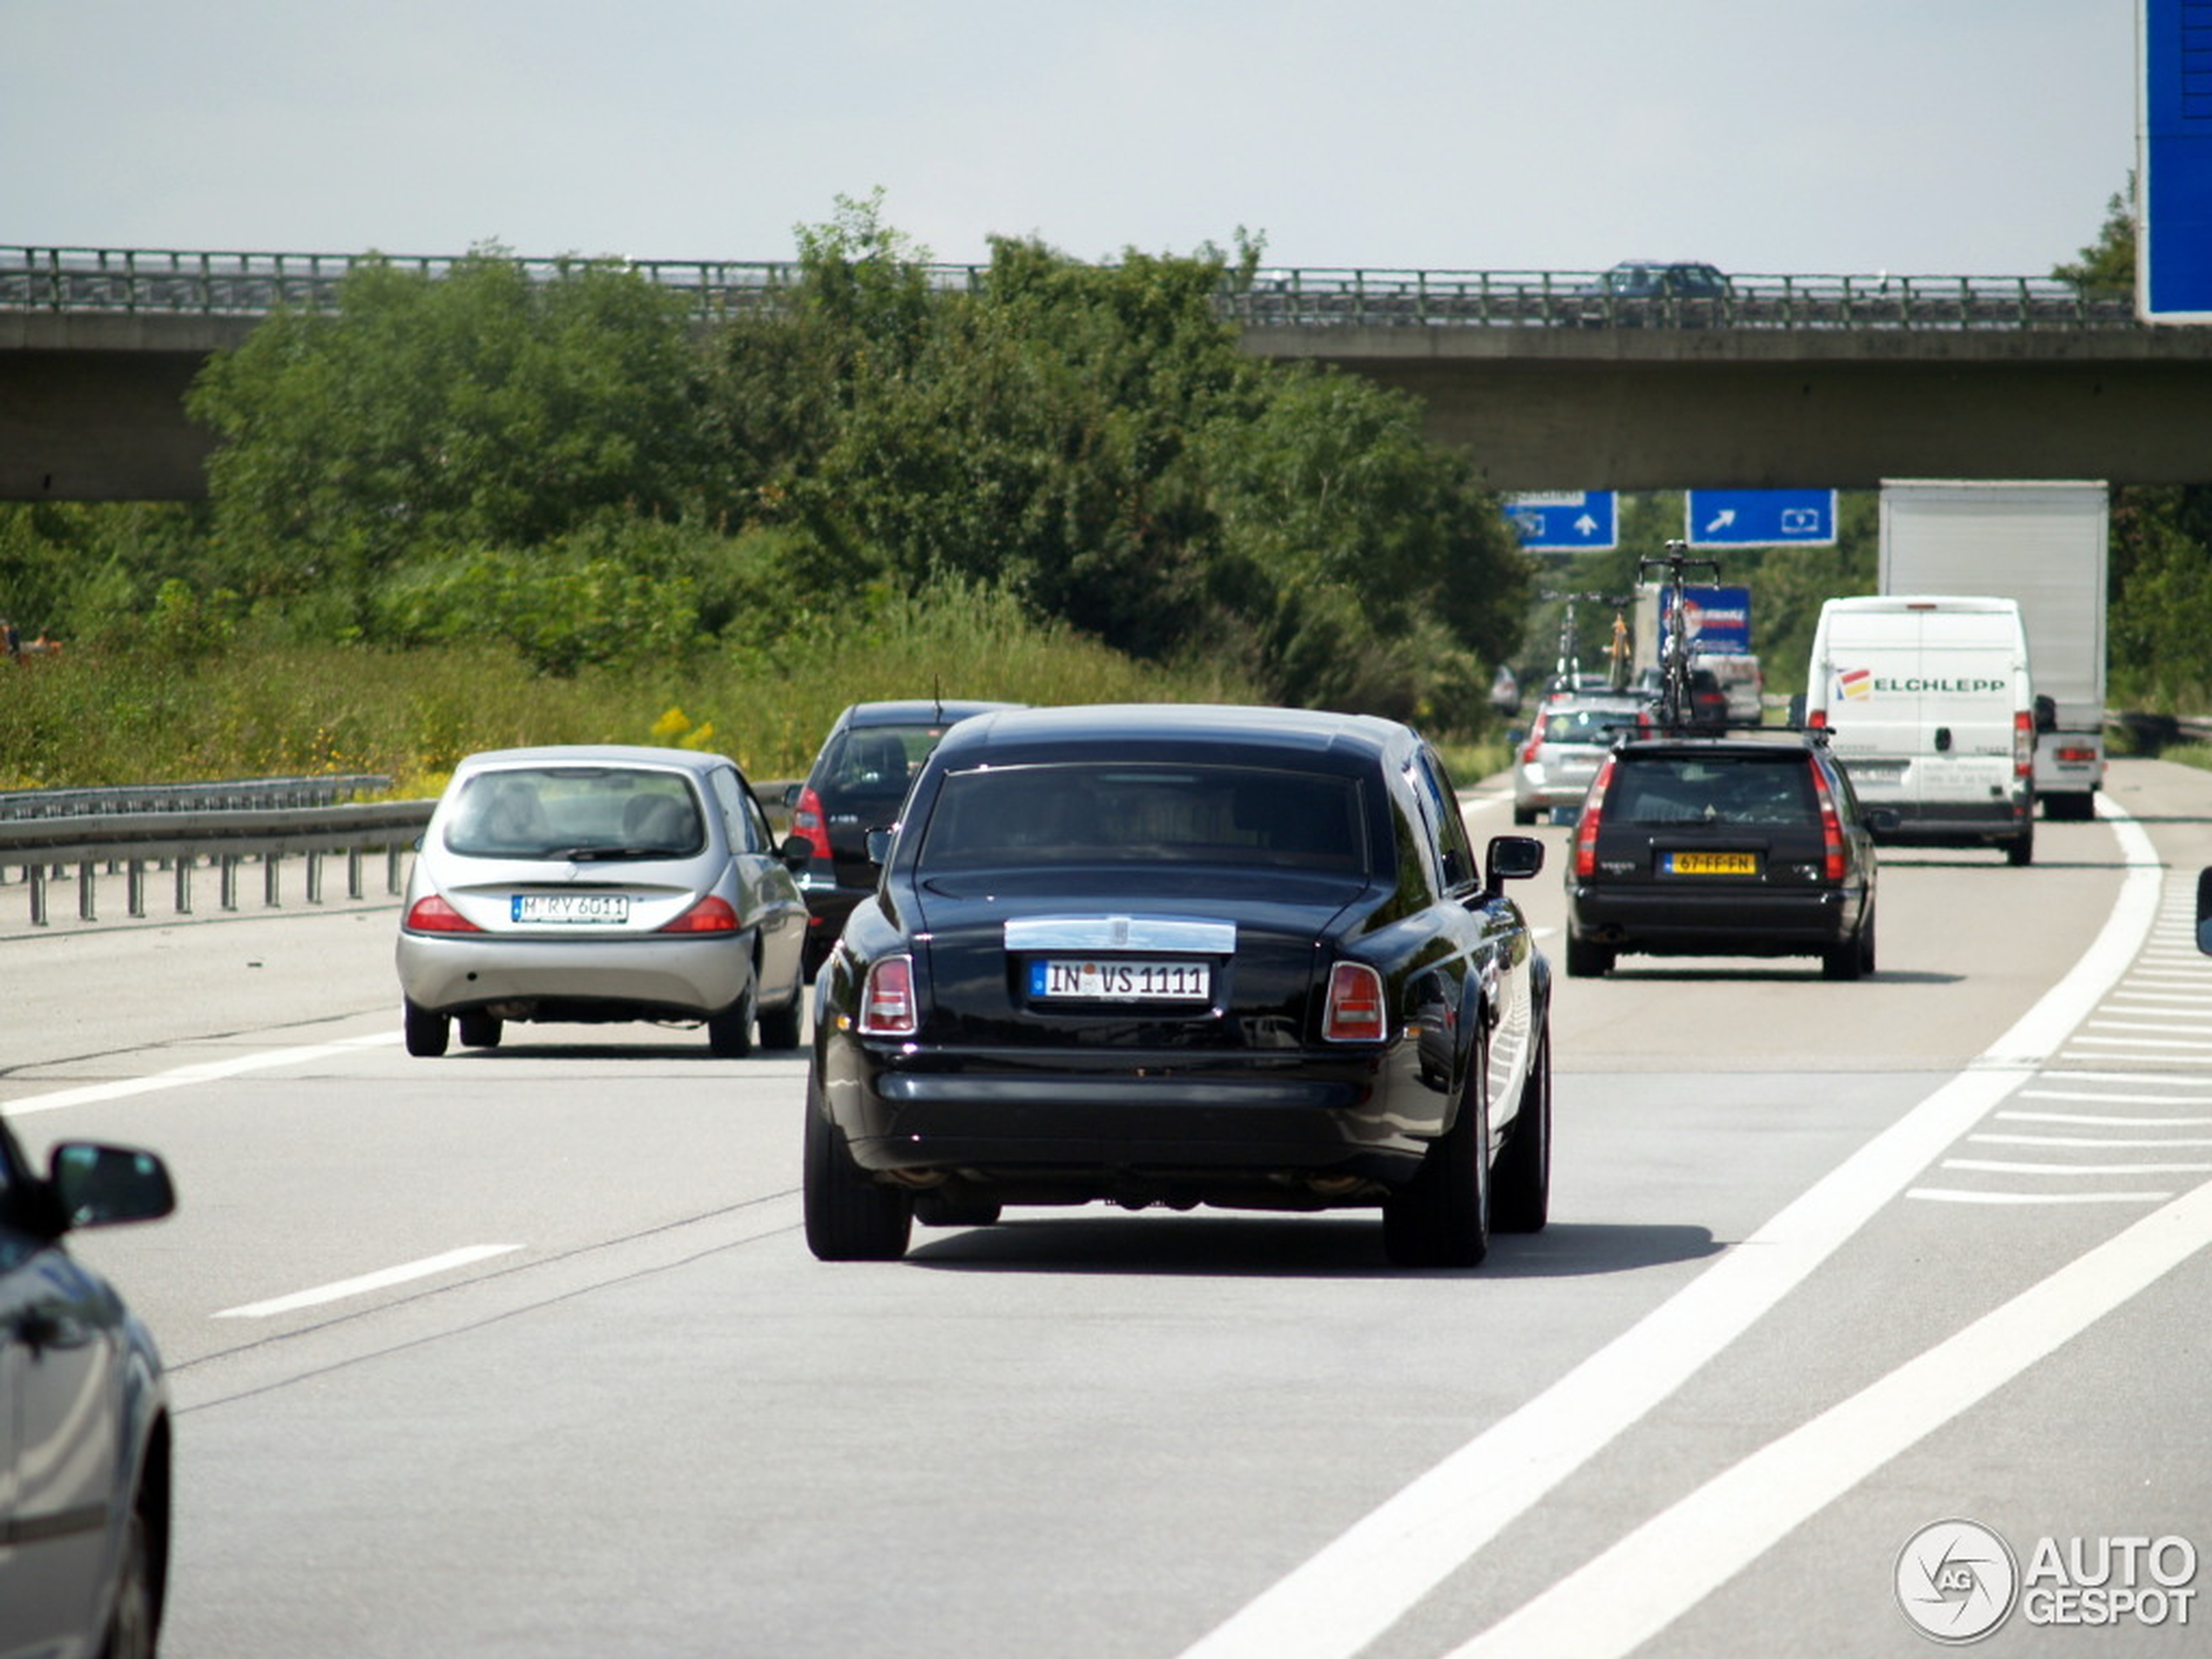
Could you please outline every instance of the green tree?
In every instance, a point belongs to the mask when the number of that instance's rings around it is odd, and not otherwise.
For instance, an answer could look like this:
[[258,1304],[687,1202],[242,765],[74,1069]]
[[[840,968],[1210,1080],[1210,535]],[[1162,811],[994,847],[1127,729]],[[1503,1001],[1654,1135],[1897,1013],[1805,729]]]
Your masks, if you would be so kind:
[[2132,295],[2135,286],[2137,226],[2137,177],[2131,170],[2123,191],[2114,194],[2107,202],[2107,217],[2097,240],[2081,248],[2075,260],[2054,266],[2052,276],[2078,285],[2090,295]]
[[536,277],[496,247],[485,246],[436,277],[371,260],[342,281],[334,310],[281,310],[202,372],[187,408],[222,441],[209,464],[218,545],[238,585],[253,594],[288,596],[334,584],[361,609],[380,576],[413,552],[472,545],[535,547],[610,508],[648,515],[678,511],[700,470],[694,354],[680,300],[618,264],[567,260]]

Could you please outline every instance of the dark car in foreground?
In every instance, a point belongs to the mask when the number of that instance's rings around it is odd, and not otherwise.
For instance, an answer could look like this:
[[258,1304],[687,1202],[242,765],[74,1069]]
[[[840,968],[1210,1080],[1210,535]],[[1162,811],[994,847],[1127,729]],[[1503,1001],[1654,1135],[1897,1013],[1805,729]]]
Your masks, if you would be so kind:
[[822,1259],[895,1258],[907,1249],[912,1223],[988,1224],[1009,1204],[1221,1207],[1292,1211],[1379,1208],[1387,1256],[1404,1266],[1474,1265],[1484,1258],[1491,1230],[1535,1231],[1548,1217],[1550,1148],[1549,971],[1505,884],[1541,868],[1541,844],[1522,836],[1495,837],[1479,864],[1440,757],[1409,727],[1377,718],[1269,709],[1149,705],[1019,711],[978,716],[950,729],[919,774],[895,833],[878,834],[884,879],[852,916],[819,981],[803,1152],[807,1243]]
[[792,1049],[802,1040],[805,991],[800,962],[807,914],[790,867],[810,860],[804,846],[776,845],[763,810],[733,760],[705,752],[637,745],[550,745],[474,753],[458,765],[421,838],[405,900],[395,954],[408,1053],[427,1058],[445,1054],[455,1025],[464,1047],[497,1048],[509,1022],[704,1024],[713,1055],[738,1057],[751,1052],[756,1023],[765,1047]]
[[158,1217],[174,1209],[173,1188],[161,1160],[152,1153],[82,1141],[53,1147],[44,1177],[30,1167],[8,1126],[0,1122],[0,1653],[56,1659],[149,1659],[158,1646],[171,1552],[171,1425],[165,1375],[152,1339],[108,1281],[75,1259],[63,1241],[71,1231]]
[[1608,759],[1591,786],[1573,833],[1566,879],[1568,903],[1567,972],[1575,977],[1603,975],[1625,954],[1768,957],[1815,954],[1828,979],[1853,980],[1875,970],[1877,864],[1870,819],[1821,735],[1776,728],[1771,735],[1715,738],[1683,736],[1624,742]]
[[874,887],[879,871],[867,857],[867,835],[894,822],[915,772],[952,724],[975,714],[1018,706],[1002,702],[936,698],[865,702],[848,706],[834,720],[804,780],[786,792],[792,833],[808,840],[813,856],[799,878],[809,914],[804,968],[811,980],[833,946],[848,914]]

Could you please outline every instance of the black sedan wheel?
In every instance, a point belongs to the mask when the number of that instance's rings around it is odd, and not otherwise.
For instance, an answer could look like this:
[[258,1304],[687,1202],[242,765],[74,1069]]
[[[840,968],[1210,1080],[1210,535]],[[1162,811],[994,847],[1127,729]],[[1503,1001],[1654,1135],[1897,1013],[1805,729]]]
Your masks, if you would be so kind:
[[1539,1035],[1532,1067],[1523,1087],[1514,1124],[1494,1168],[1491,1223],[1494,1231],[1530,1233],[1541,1231],[1548,1222],[1551,1150],[1551,1087],[1548,1020]]
[[850,1157],[843,1134],[825,1115],[815,1087],[810,1079],[803,1162],[803,1203],[806,1236],[810,1250],[820,1261],[895,1260],[906,1254],[914,1212],[910,1196],[872,1183]]
[[1490,1192],[1486,1049],[1479,1043],[1468,1060],[1469,1081],[1454,1123],[1444,1135],[1432,1143],[1413,1180],[1384,1202],[1385,1248],[1391,1261],[1399,1266],[1428,1268],[1473,1267],[1485,1259],[1488,1247]]

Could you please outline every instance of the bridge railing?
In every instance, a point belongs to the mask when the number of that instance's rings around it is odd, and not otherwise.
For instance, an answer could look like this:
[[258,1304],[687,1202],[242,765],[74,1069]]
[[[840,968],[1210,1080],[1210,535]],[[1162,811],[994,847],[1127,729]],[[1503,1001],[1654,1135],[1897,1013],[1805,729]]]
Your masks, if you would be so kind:
[[[1646,297],[1610,293],[1599,273],[1287,266],[1225,280],[1218,301],[1224,317],[1248,327],[1704,327],[1751,329],[2105,330],[2141,328],[2129,295],[2094,293],[2052,277],[1862,274],[1739,274],[1718,295]],[[328,307],[349,271],[372,261],[436,278],[459,262],[454,256],[152,251],[0,246],[0,310],[257,316],[283,307]],[[584,258],[516,259],[516,264],[540,281],[592,263],[615,263],[688,299],[692,315],[707,321],[780,304],[801,274],[791,261],[590,260]],[[988,280],[988,265],[931,264],[921,267],[931,287],[946,293],[978,289]]]

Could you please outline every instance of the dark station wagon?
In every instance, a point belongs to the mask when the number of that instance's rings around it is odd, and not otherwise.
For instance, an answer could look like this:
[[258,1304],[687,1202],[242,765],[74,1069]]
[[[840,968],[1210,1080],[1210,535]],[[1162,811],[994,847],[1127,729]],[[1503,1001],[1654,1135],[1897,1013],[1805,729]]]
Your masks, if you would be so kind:
[[882,882],[853,912],[819,981],[805,1136],[805,1217],[808,1244],[822,1259],[896,1258],[908,1248],[912,1224],[990,1224],[1008,1204],[1380,1210],[1386,1254],[1400,1265],[1473,1265],[1485,1256],[1490,1230],[1535,1231],[1547,1219],[1550,1149],[1548,970],[1504,883],[1541,867],[1540,842],[1499,836],[1479,864],[1440,759],[1413,730],[1384,719],[1271,709],[1144,705],[1015,711],[975,716],[948,730],[918,775],[896,832],[878,833]]
[[1822,735],[1777,728],[1765,736],[1657,738],[1622,743],[1608,757],[1589,790],[1574,832],[1566,879],[1568,904],[1567,971],[1573,977],[1603,975],[1623,954],[1819,957],[1825,978],[1853,980],[1875,970],[1877,867],[1872,830],[1887,813],[1865,812]]

